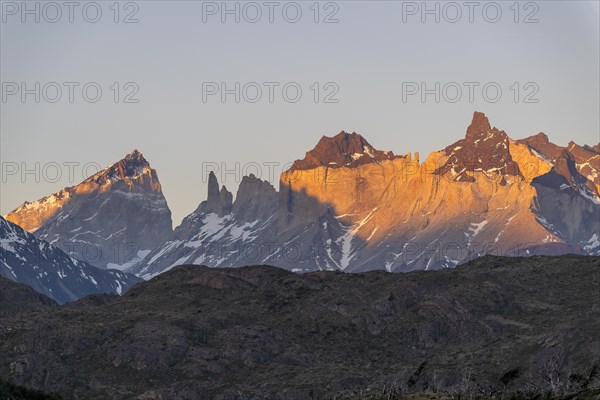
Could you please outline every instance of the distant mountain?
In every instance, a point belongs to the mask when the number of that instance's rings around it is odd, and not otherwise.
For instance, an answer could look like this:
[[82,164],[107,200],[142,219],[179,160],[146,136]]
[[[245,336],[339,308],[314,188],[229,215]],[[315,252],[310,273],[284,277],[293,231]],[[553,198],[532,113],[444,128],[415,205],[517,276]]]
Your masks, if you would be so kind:
[[[0,275],[11,280],[28,286],[60,303],[64,303],[76,300],[90,294],[103,293],[112,293],[123,294],[131,286],[141,280],[137,277],[120,271],[108,271],[99,269],[85,262],[73,259],[60,249],[55,247],[27,232],[18,226],[0,217]],[[6,291],[2,289],[0,297],[4,296],[16,307],[25,294],[26,290],[21,290],[19,295]],[[6,285],[5,281],[0,281],[0,286]],[[40,297],[28,295],[35,300]]]
[[600,215],[598,211],[600,207],[600,153],[590,146],[582,147],[571,141],[566,148],[552,144],[544,133],[524,139],[520,142],[526,143],[533,152],[544,160],[551,166],[551,170],[546,173],[535,177],[532,181],[532,185],[536,190],[535,211],[539,216],[538,220],[550,231],[566,242],[579,244],[583,251],[592,254],[600,254],[600,233],[598,227],[600,219]]
[[[541,189],[533,180],[552,172],[553,165],[526,145],[513,140],[503,131],[491,126],[485,114],[475,112],[464,138],[437,152],[431,153],[423,163],[409,156],[335,170],[323,167],[286,171],[281,176],[281,206],[279,210],[279,232],[296,231],[298,239],[292,239],[297,243],[328,243],[308,269],[338,269],[356,271],[385,268],[390,271],[451,267],[483,254],[513,255],[579,253],[599,251],[594,241],[600,231],[600,210],[597,192],[579,191],[552,209],[546,206],[551,197],[543,191],[544,200],[540,200]],[[586,225],[575,234],[555,229],[555,225],[575,225],[578,221],[586,221]],[[318,220],[321,228],[308,233],[306,227],[313,227]],[[561,188],[554,188],[551,196],[562,196]],[[303,254],[310,254],[309,249],[303,249]]]
[[511,255],[555,255],[567,253],[600,254],[600,203],[599,186],[600,156],[595,147],[570,144],[566,149],[553,144],[542,134],[521,140],[513,140],[503,131],[492,126],[484,113],[475,112],[464,137],[440,151],[432,153],[421,163],[417,154],[398,155],[376,149],[359,134],[342,132],[333,137],[323,137],[314,148],[281,175],[279,193],[270,185],[253,176],[244,178],[234,201],[225,187],[220,188],[215,175],[210,175],[208,199],[186,218],[166,243],[152,252],[130,270],[147,279],[180,264],[191,263],[213,266],[238,266],[256,263],[267,263],[294,271],[341,270],[354,272],[375,269],[398,271],[452,267],[484,254]]
[[124,158],[85,180],[77,186],[70,187],[31,203],[27,202],[6,215],[5,218],[39,237],[62,249],[77,259],[83,260],[99,268],[127,269],[127,266],[138,261],[151,250],[164,243],[172,231],[171,213],[162,192],[156,171],[152,169],[141,153],[135,150]]
[[552,144],[544,133],[540,133],[536,135],[519,141],[528,145],[532,151],[541,157],[553,167],[553,176],[560,176],[559,180],[563,183],[569,185],[571,189],[583,196],[589,198],[595,203],[599,203],[600,179],[600,152],[593,147],[586,145],[582,147],[571,141],[566,148]]
[[[600,257],[567,256],[555,257],[499,257],[486,256],[452,270],[392,274],[379,271],[359,274],[328,272],[296,274],[277,268],[259,266],[230,269],[183,265],[130,289],[124,296],[96,296],[62,307],[41,305],[33,298],[33,312],[5,316],[0,325],[0,371],[2,378],[18,385],[58,392],[67,398],[104,399],[389,399],[434,399],[432,392],[447,394],[438,399],[462,398],[501,399],[597,399],[600,394],[598,335],[600,328],[598,289]],[[0,311],[12,308],[12,301],[0,298]],[[588,389],[595,390],[587,395],[567,396]],[[428,391],[422,398],[409,393]],[[391,397],[392,392],[402,392],[402,397]]]
[[211,172],[208,179],[208,193],[207,200],[202,202],[194,212],[186,217],[175,230],[170,240],[154,251],[132,268],[130,272],[147,279],[184,262],[218,266],[239,266],[266,261],[261,257],[265,252],[264,247],[277,242],[277,216],[279,200],[278,193],[272,185],[251,175],[243,178],[239,186],[235,201],[232,203],[232,195],[224,186],[220,189],[215,175]]

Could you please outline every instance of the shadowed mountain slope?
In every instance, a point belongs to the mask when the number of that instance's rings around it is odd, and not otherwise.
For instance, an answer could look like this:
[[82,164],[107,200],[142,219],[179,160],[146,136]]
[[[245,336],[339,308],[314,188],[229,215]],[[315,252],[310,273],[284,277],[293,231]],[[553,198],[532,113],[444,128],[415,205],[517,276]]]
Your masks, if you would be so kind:
[[[0,276],[24,284],[49,297],[60,303],[66,303],[94,293],[113,293],[122,294],[132,285],[140,281],[139,277],[119,271],[110,271],[99,269],[85,262],[74,259],[57,247],[53,246],[46,242],[27,232],[20,227],[0,217]],[[13,307],[17,307],[22,296],[11,292],[3,292],[2,296],[14,301]]]
[[16,209],[7,214],[5,218],[40,238],[62,249],[77,259],[85,261],[99,268],[112,268],[126,270],[128,266],[138,261],[151,250],[164,243],[172,231],[171,213],[162,192],[157,173],[139,151],[135,150],[119,161],[102,170],[75,186],[66,188],[58,192],[33,202],[26,202]]

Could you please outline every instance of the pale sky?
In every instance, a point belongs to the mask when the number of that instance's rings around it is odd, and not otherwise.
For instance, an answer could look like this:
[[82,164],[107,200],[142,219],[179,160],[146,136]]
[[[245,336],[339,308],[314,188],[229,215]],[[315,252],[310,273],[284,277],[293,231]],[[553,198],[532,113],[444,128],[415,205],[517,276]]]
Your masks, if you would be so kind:
[[[240,22],[236,24],[234,14],[225,14],[226,22],[221,22],[221,2],[179,1],[141,1],[123,4],[117,17],[111,1],[98,3],[103,15],[93,24],[96,8],[80,3],[69,23],[69,9],[56,10],[39,3],[39,24],[34,15],[21,12],[21,2],[3,2],[0,44],[2,93],[0,121],[2,170],[0,213],[5,214],[26,200],[32,201],[83,180],[84,175],[118,160],[137,147],[157,170],[176,225],[206,197],[206,170],[216,163],[230,171],[224,183],[234,194],[243,173],[253,173],[275,181],[284,167],[311,149],[322,135],[332,136],[342,130],[359,132],[377,148],[401,154],[420,151],[422,161],[427,154],[462,138],[474,110],[486,112],[492,124],[517,139],[543,131],[556,143],[564,146],[571,140],[583,145],[600,142],[599,1],[556,1],[520,2],[517,15],[512,1],[496,3],[503,14],[495,24],[496,7],[480,1],[469,22],[469,9],[460,5],[461,18],[445,3],[427,2],[432,9],[438,4],[441,22],[432,14],[422,23],[421,2],[365,1],[320,2],[316,24],[314,1],[277,2],[270,23],[268,7],[257,1],[263,16],[255,23],[256,9],[239,2]],[[222,104],[219,94],[202,98],[208,82],[223,83],[230,89],[256,81],[263,95],[253,104],[256,85],[249,85],[237,104],[230,93]],[[409,96],[406,91],[412,81],[432,89],[440,82],[440,101],[436,104],[433,92],[422,102],[419,94]],[[92,81],[102,89],[102,96],[96,104],[84,99],[81,88]],[[282,87],[288,83],[288,97],[294,97],[294,86],[302,89],[302,97],[295,103],[285,100]],[[9,174],[15,165],[35,171],[39,162],[39,174]],[[137,88],[137,104],[122,101]],[[476,82],[472,103],[465,82]],[[454,81],[464,90],[461,98],[451,103],[456,94]],[[52,104],[56,89],[52,81],[62,88],[62,97]],[[75,81],[73,103],[69,102],[68,84]],[[35,82],[40,82],[40,103],[35,103]],[[21,99],[21,83],[33,92]],[[496,86],[503,91],[497,102],[492,102]],[[298,8],[303,12],[297,23],[291,23]],[[266,82],[274,82],[272,103]],[[491,94],[485,99],[481,88],[487,84]],[[61,166],[62,177],[55,179],[56,164]],[[328,94],[338,103],[322,102]],[[127,16],[138,23],[122,23]],[[73,164],[74,178],[65,162]],[[327,16],[338,23],[323,23]],[[88,99],[95,97],[92,84]],[[36,1],[26,2],[33,9]]]

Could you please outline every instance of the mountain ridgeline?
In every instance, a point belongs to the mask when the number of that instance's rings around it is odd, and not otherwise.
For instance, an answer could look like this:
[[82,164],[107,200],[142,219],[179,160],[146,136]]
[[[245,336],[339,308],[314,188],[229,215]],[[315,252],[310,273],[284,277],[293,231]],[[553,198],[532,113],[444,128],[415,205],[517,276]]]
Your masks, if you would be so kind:
[[[280,175],[279,189],[253,175],[244,177],[235,196],[210,172],[207,198],[172,231],[170,212],[161,190],[157,174],[137,150],[75,187],[70,187],[38,201],[24,204],[5,217],[41,238],[100,268],[116,268],[148,279],[181,264],[201,264],[213,267],[234,267],[252,264],[269,264],[296,272],[323,270],[363,271],[379,269],[395,272],[452,267],[485,254],[516,256],[574,254],[600,255],[600,145],[580,146],[572,142],[566,147],[555,145],[542,133],[517,141],[491,124],[483,113],[475,112],[463,138],[421,161],[417,153],[400,155],[376,149],[360,134],[342,132],[332,137],[322,137],[314,148]],[[132,244],[119,260],[110,259],[115,247]],[[93,259],[73,249],[90,247],[101,255]]]
[[398,271],[452,267],[484,254],[523,256],[536,254],[555,255],[569,253],[600,254],[600,154],[597,147],[581,146],[571,143],[565,148],[552,144],[543,133],[521,140],[513,140],[503,131],[491,126],[485,114],[476,112],[464,138],[429,156],[421,163],[418,154],[396,155],[392,152],[377,150],[359,134],[342,132],[333,137],[323,137],[313,149],[280,176],[279,193],[268,183],[252,175],[243,179],[233,202],[232,196],[223,185],[220,189],[215,174],[209,176],[208,198],[176,228],[170,239],[129,270],[146,279],[183,263],[213,266],[239,266],[261,263],[278,266],[296,272],[320,270],[339,270],[355,272],[379,269]]

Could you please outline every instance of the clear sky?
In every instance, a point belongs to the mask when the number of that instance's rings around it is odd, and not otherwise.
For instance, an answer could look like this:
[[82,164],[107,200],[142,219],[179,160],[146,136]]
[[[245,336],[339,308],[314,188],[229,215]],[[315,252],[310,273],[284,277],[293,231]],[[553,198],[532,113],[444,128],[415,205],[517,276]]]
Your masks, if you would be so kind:
[[[492,123],[515,139],[545,131],[556,144],[565,145],[571,140],[584,145],[600,141],[599,1],[552,1],[479,3],[471,10],[464,3],[428,2],[428,9],[439,8],[439,24],[435,14],[423,14],[422,2],[362,1],[313,2],[238,3],[239,24],[235,14],[223,14],[222,2],[180,1],[141,1],[121,4],[117,16],[112,1],[97,3],[103,15],[96,17],[97,6],[79,2],[70,19],[68,7],[58,10],[34,1],[26,2],[33,11],[38,3],[40,22],[22,9],[22,2],[2,2],[1,46],[2,97],[0,122],[2,171],[0,213],[5,214],[26,200],[32,201],[82,180],[85,174],[116,161],[134,149],[139,149],[157,170],[176,225],[206,197],[206,171],[215,163],[229,170],[224,183],[234,193],[244,171],[274,180],[287,163],[302,157],[324,135],[333,135],[342,130],[360,132],[377,148],[402,153],[420,151],[422,161],[429,152],[443,148],[463,136],[474,110],[486,112]],[[230,90],[240,81],[240,103],[230,92],[223,103],[219,94],[208,94],[224,82]],[[434,90],[422,101],[420,93],[410,95],[408,90],[422,85]],[[20,175],[23,167],[35,171],[39,162],[39,174]],[[93,104],[96,86],[102,90],[102,98]],[[40,82],[39,103],[35,103],[35,82]],[[435,102],[435,82],[440,82],[439,102]],[[465,82],[475,82],[471,99]],[[298,86],[303,92],[299,100],[292,103]],[[73,89],[73,103],[69,101],[69,84]],[[462,97],[457,98],[456,86],[462,87]],[[74,163],[72,178],[66,163]],[[61,176],[56,179],[56,165],[61,166]],[[227,9],[235,9],[236,2],[228,2]],[[498,86],[503,94],[494,102]],[[22,88],[30,90],[22,102]],[[256,85],[262,89],[262,97],[257,97]],[[269,98],[269,87],[273,87],[273,102]],[[63,92],[57,101],[57,84]],[[81,87],[88,84],[86,98]],[[481,89],[487,84],[487,99]]]

